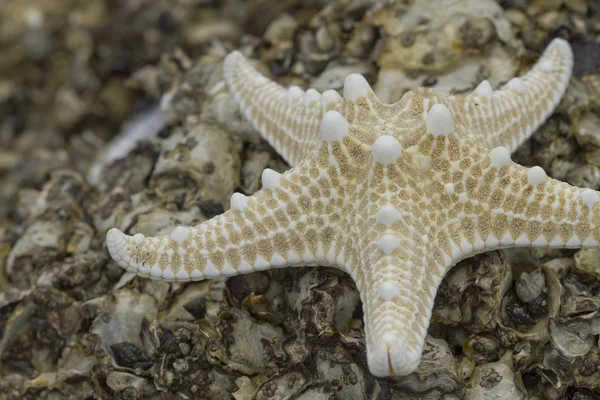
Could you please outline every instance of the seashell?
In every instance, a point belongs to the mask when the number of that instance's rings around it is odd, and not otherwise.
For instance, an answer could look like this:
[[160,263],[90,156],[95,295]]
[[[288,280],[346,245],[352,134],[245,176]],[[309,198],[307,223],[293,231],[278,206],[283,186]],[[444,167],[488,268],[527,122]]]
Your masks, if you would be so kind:
[[[546,290],[545,297],[543,292],[529,303],[525,304],[521,301],[515,291],[509,291],[502,300],[501,312],[499,316],[496,320],[499,326],[519,338],[526,338],[530,340],[543,341],[548,340],[548,320],[557,316],[560,309],[562,298],[562,287],[556,273],[552,270],[546,267],[542,267]],[[538,292],[541,279],[536,273],[526,275],[522,281],[520,290],[525,298],[531,298],[533,294]],[[534,310],[534,314],[529,310]],[[525,282],[529,282],[526,286]]]
[[472,375],[467,381],[467,385],[464,391],[465,398],[479,400],[495,398],[521,400],[524,394],[516,384],[517,379],[510,355],[508,354],[497,362],[483,364],[475,367]]

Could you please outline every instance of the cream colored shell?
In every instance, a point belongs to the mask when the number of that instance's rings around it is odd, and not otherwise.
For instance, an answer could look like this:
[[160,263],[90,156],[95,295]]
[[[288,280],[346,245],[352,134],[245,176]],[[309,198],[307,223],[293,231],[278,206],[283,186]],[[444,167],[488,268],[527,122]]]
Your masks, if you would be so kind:
[[537,65],[524,77],[511,80],[506,86],[494,92],[486,83],[469,96],[443,96],[429,89],[414,89],[395,104],[381,104],[363,77],[352,74],[345,83],[344,98],[329,90],[323,97],[313,90],[285,89],[258,74],[238,51],[225,58],[224,75],[244,115],[293,167],[282,175],[269,170],[263,174],[263,189],[252,196],[234,195],[230,210],[196,227],[178,228],[170,235],[159,237],[128,236],[115,229],[108,231],[107,243],[111,256],[124,268],[143,277],[173,281],[199,280],[280,267],[310,265],[330,265],[348,272],[356,282],[363,303],[369,370],[376,376],[403,375],[413,372],[420,360],[437,288],[446,273],[457,261],[488,250],[515,246],[566,247],[596,247],[600,240],[599,194],[548,178],[541,168],[528,169],[509,160],[511,154],[550,114],[567,88],[573,61],[570,45],[561,39],[553,40]]

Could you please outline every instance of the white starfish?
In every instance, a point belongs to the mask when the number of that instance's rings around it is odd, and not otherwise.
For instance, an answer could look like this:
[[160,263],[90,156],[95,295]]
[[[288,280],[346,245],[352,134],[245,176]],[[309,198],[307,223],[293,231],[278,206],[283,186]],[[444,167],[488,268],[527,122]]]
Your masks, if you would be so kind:
[[337,267],[352,275],[363,301],[368,362],[371,371],[375,376],[404,375],[414,371],[420,360],[436,291],[446,272],[460,260],[491,249],[525,246],[570,248],[598,246],[600,239],[600,211],[598,191],[577,188],[547,177],[541,167],[526,168],[511,161],[510,154],[552,113],[568,84],[574,58],[567,41],[554,40],[530,72],[495,91],[485,81],[469,96],[440,95],[431,89],[413,89],[395,104],[381,104],[362,75],[351,74],[345,81],[343,98],[331,90],[322,93],[293,87],[287,90],[257,73],[238,51],[225,59],[225,77],[243,113],[293,168],[281,175],[267,168],[262,175],[263,189],[250,197],[237,193],[232,196],[230,210],[196,227],[177,227],[170,236],[147,238],[140,234],[130,237],[113,228],[107,233],[107,245],[113,258],[125,269],[144,277],[174,281],[200,280],[287,266],[324,265]]

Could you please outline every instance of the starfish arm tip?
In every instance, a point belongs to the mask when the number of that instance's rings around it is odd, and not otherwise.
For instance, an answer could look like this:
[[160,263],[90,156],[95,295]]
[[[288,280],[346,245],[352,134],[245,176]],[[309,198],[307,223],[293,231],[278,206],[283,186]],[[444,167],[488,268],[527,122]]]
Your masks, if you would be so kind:
[[245,60],[245,58],[239,51],[235,50],[228,54],[225,58],[223,62],[223,69],[225,78],[228,80],[231,78],[239,62]]
[[223,75],[233,97],[242,113],[260,133],[289,164],[295,165],[314,150],[319,141],[318,128],[324,109],[332,109],[338,107],[339,100],[330,93],[325,100],[317,90],[313,89],[304,90],[296,85],[286,89],[259,73],[239,51],[234,51],[224,58],[223,67]]
[[374,376],[382,378],[390,376],[405,376],[414,372],[417,368],[421,360],[422,354],[420,349],[408,349],[397,336],[390,332],[381,335],[383,336],[368,350],[367,361],[370,371]]
[[106,239],[107,248],[108,248],[110,256],[123,268],[127,268],[128,264],[124,260],[123,258],[125,254],[125,241],[126,235],[116,228],[112,228],[107,232]]

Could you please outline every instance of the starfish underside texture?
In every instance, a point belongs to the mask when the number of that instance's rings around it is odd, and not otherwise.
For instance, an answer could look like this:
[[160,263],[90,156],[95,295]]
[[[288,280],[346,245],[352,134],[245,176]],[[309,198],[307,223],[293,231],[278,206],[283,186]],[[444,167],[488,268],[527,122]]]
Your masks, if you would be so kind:
[[526,168],[513,162],[510,155],[550,115],[568,86],[574,58],[568,42],[555,38],[534,67],[522,78],[515,78],[495,92],[486,80],[467,96],[442,94],[423,88],[411,90],[393,105],[380,102],[363,76],[354,73],[346,78],[342,98],[334,89],[320,93],[295,87],[285,89],[259,74],[239,52],[233,52],[224,61],[224,76],[243,114],[293,168],[282,174],[266,168],[262,176],[263,189],[249,197],[235,192],[228,211],[195,227],[177,227],[170,235],[158,237],[129,236],[113,228],[107,233],[107,249],[120,266],[140,276],[179,282],[227,276],[289,266],[332,266],[346,271],[355,281],[363,304],[368,366],[374,376],[405,375],[414,371],[419,364],[437,290],[446,272],[460,260],[489,250],[513,247],[540,247],[563,248],[597,247],[600,241],[600,197],[597,191],[575,187],[548,177],[541,167]]

